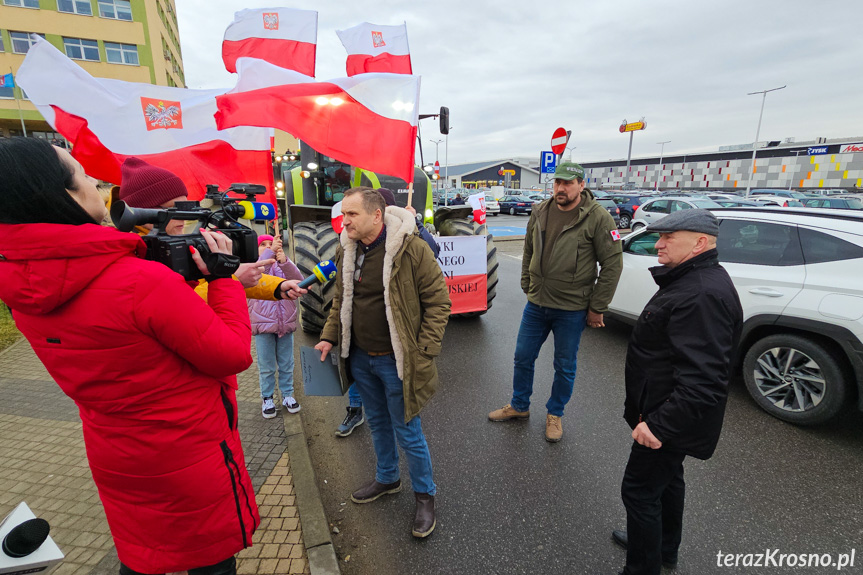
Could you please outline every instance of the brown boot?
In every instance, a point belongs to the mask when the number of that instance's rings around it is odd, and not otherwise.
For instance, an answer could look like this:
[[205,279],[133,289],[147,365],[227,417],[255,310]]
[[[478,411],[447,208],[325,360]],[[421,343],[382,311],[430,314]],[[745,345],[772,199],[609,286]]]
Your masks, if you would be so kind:
[[434,505],[434,496],[424,493],[415,493],[416,505],[415,517],[412,528],[412,536],[419,538],[424,538],[430,535],[436,527],[436,523]]
[[488,416],[489,420],[497,422],[513,419],[525,419],[529,417],[529,411],[520,412],[515,410],[510,404],[508,404],[501,408],[490,412]]
[[384,495],[396,493],[400,491],[400,480],[389,484],[383,484],[374,480],[351,494],[351,501],[359,504],[372,502]]
[[561,417],[548,414],[547,416],[545,438],[548,442],[557,442],[561,440],[562,436],[562,428]]

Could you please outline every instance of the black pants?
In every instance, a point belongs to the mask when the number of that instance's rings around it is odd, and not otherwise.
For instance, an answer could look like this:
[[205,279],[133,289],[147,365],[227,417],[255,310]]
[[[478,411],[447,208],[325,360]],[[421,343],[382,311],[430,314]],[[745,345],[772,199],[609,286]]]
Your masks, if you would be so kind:
[[[188,575],[236,575],[236,562],[235,557],[231,557],[214,565],[190,569],[188,571]],[[145,575],[131,569],[125,565],[121,563],[119,575]]]
[[675,563],[681,539],[685,489],[683,474],[684,454],[651,449],[634,442],[621,487],[622,499],[627,512],[627,525],[628,539],[626,568],[624,572],[628,575],[659,575],[662,562]]

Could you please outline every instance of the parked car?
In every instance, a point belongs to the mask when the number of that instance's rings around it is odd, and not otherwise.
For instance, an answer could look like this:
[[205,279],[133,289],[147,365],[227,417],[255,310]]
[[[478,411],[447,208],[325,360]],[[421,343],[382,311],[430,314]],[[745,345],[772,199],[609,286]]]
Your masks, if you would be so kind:
[[676,196],[678,197],[661,197],[645,201],[637,212],[631,224],[631,228],[633,232],[652,223],[658,221],[670,213],[681,210],[698,208],[707,209],[722,207],[717,203],[707,198],[689,197]]
[[529,196],[528,197],[536,203],[538,203],[546,200],[551,198],[551,194],[537,193],[539,194],[533,194]]
[[617,205],[620,210],[620,220],[618,225],[619,229],[627,229],[630,227],[632,220],[634,214],[641,204],[649,199],[639,194],[629,194],[618,191],[613,191],[606,197],[612,199]]
[[617,206],[612,200],[603,198],[597,198],[596,201],[602,206],[606,209],[613,218],[616,224],[619,226],[620,214],[620,210]]
[[742,199],[743,198],[737,198],[735,199],[714,199],[720,206],[725,207],[756,207],[762,205],[754,201]]
[[499,202],[501,213],[508,213],[511,215],[522,214],[531,214],[534,203],[530,198],[523,196],[507,195],[499,199]]
[[791,207],[804,207],[804,204],[799,200],[791,198],[780,196],[757,195],[755,196],[750,196],[749,199],[763,205],[768,206]]
[[[748,391],[760,408],[782,420],[801,425],[824,423],[854,402],[863,411],[863,214],[840,210],[762,207],[712,210],[721,221],[717,245],[720,261],[732,278],[743,306],[744,324],[734,369],[741,370]],[[654,244],[659,234],[643,229],[623,239],[623,271],[608,315],[634,324],[657,287],[648,268],[658,265]]]
[[791,198],[801,200],[810,196],[804,193],[795,191],[776,189],[752,189],[749,194],[750,198],[754,196],[765,196]]
[[488,193],[483,197],[485,198],[486,212],[486,216],[495,216],[499,215],[500,211],[500,205],[497,199],[492,193]]
[[829,208],[851,210],[863,210],[863,198],[857,197],[850,197],[824,196],[816,198],[807,198],[802,201],[806,207],[817,208]]

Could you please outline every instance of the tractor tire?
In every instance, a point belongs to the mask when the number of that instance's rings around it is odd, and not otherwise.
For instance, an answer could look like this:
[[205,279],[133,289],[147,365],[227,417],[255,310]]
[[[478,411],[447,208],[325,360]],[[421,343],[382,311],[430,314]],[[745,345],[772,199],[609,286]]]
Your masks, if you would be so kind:
[[[293,232],[293,243],[295,256],[294,260],[304,278],[312,275],[314,266],[324,260],[334,260],[339,242],[339,238],[329,222],[302,222],[295,224]],[[335,291],[335,282],[331,281],[323,285],[315,284],[309,288],[308,294],[299,299],[301,324],[303,331],[313,334],[320,334],[328,317]]]
[[487,310],[452,315],[458,317],[468,318],[483,315],[492,307],[492,302],[496,295],[496,287],[498,283],[498,265],[497,253],[492,234],[490,234],[486,225],[478,225],[469,220],[446,220],[440,227],[441,236],[459,236],[486,235],[487,239]]

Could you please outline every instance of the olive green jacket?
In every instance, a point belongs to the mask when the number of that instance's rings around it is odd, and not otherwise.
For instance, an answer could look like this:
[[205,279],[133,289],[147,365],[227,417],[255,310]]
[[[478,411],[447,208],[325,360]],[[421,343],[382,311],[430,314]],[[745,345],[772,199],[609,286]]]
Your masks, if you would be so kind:
[[[542,257],[548,209],[553,205],[554,197],[534,207],[527,226],[522,263],[521,286],[529,301],[539,306],[572,311],[588,309],[598,313],[606,312],[615,292],[622,270],[622,249],[617,228],[611,215],[594,198],[591,192],[585,188],[582,194],[575,223],[565,227],[555,243],[547,269],[542,269]],[[600,268],[597,274],[597,262]]]
[[[385,216],[386,236],[383,276],[386,316],[399,377],[403,380],[405,423],[417,415],[434,394],[438,386],[438,375],[434,360],[439,354],[450,311],[451,303],[443,274],[428,244],[416,234],[416,225],[412,215],[405,209],[392,206],[387,208]],[[338,269],[333,304],[320,339],[340,345],[340,368],[342,391],[346,392],[351,382],[349,365],[354,287],[353,277],[356,266],[357,245],[343,230],[336,260]]]

